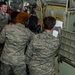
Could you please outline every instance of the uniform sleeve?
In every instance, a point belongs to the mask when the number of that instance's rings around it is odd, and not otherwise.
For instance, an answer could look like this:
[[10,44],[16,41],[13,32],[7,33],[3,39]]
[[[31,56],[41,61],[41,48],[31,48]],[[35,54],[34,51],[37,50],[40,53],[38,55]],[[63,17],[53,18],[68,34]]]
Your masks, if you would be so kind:
[[5,42],[6,32],[6,28],[4,28],[0,34],[0,43],[4,43]]
[[32,52],[33,48],[32,41],[31,41],[27,49],[26,54],[26,64],[28,64],[30,60],[31,60],[33,55],[33,50]]
[[53,42],[53,49],[55,50],[59,48],[60,42],[59,44],[59,40],[60,39],[56,38],[55,39]]

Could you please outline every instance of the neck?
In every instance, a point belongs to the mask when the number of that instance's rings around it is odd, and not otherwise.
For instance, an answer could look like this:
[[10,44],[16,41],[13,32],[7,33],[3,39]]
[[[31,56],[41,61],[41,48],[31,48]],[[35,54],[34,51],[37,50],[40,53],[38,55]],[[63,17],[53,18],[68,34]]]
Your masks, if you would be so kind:
[[46,32],[52,32],[53,30],[54,29],[51,30],[45,29]]
[[47,32],[51,32],[51,31],[46,29],[45,31]]

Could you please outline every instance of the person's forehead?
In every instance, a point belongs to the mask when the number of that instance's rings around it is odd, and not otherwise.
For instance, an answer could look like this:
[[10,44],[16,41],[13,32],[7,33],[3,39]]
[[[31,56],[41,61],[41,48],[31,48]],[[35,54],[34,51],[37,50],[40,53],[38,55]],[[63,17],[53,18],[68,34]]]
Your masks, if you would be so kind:
[[7,7],[7,5],[3,5],[0,7]]

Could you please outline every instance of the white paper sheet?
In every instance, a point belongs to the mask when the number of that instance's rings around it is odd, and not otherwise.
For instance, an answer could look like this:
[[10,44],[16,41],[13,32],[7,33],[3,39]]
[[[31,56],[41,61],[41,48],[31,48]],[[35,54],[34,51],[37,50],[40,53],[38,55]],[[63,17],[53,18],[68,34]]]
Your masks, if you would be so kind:
[[[56,27],[58,27],[58,29],[63,27],[63,22],[58,20],[56,20],[55,28]],[[56,31],[58,30],[53,30],[53,36],[57,37],[59,32],[58,31],[60,30]]]

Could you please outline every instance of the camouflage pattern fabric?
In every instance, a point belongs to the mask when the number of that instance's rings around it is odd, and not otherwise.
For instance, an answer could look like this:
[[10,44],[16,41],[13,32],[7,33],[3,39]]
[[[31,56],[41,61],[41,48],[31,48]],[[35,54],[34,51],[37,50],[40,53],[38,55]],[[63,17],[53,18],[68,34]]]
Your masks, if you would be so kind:
[[59,44],[59,39],[51,35],[53,34],[49,32],[42,32],[44,33],[36,34],[33,38],[33,39],[30,44],[27,50],[26,55],[26,63],[28,64],[30,72],[30,75],[55,75],[55,65],[54,63],[55,59],[54,61],[55,57],[55,52],[58,48]]
[[8,25],[3,29],[1,34],[0,35],[0,43],[6,42],[5,43],[5,44],[1,57],[1,61],[8,64],[12,65],[16,65],[25,64],[25,60],[24,62],[25,58],[25,55],[24,54],[26,42],[29,40],[32,34],[29,29],[27,29],[24,27],[25,26],[19,23],[15,24],[17,25]]
[[[26,75],[26,65],[20,65],[18,66],[10,65],[2,63],[1,64],[1,69],[0,73],[2,73],[0,75],[12,75],[10,74],[14,75],[14,74],[17,75]],[[13,72],[12,70],[13,68]],[[11,68],[12,68],[12,69],[11,70]],[[12,73],[10,73],[10,72],[11,72]]]
[[[9,25],[5,26],[5,27],[2,31],[0,35],[0,43],[6,42],[5,43],[1,56],[0,61],[1,59],[1,63],[2,62],[5,64],[14,66],[18,67],[18,66],[22,65],[21,68],[24,64],[25,66],[25,53],[24,55],[25,51],[25,48],[26,44],[30,39],[32,35],[32,31],[31,33],[30,30],[25,28],[25,26],[19,23],[14,24],[16,25],[12,24],[14,25]],[[19,75],[25,75],[23,74],[16,74]],[[6,67],[5,65],[4,69]],[[6,75],[8,74],[3,74]],[[21,70],[20,68],[19,70]]]
[[4,28],[7,23],[8,25],[8,21],[11,20],[11,16],[10,18],[9,14],[5,13],[3,14],[0,10],[0,28]]

